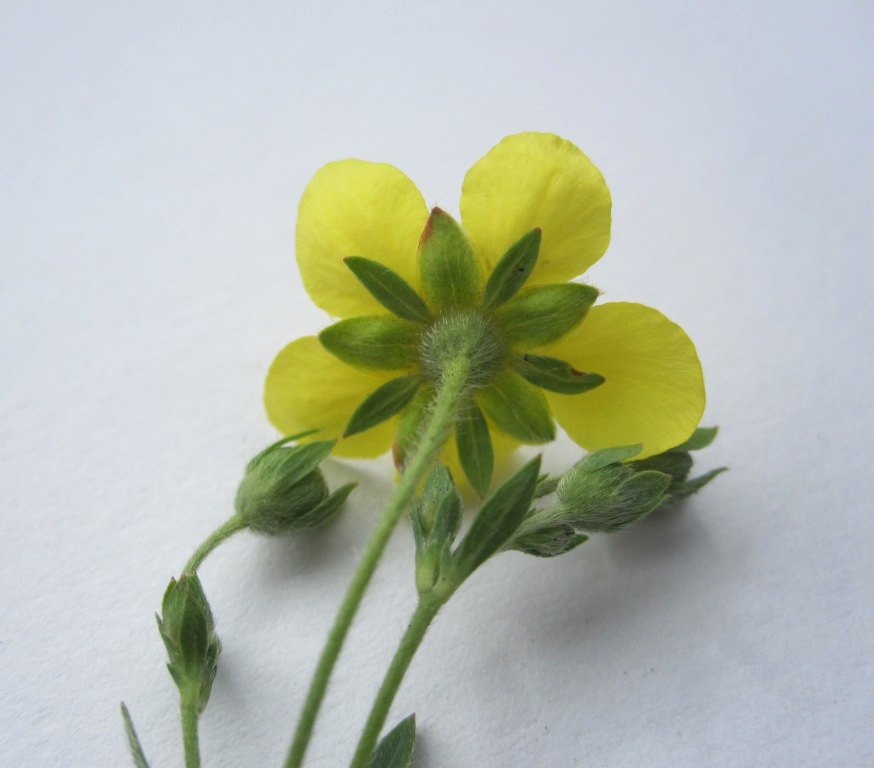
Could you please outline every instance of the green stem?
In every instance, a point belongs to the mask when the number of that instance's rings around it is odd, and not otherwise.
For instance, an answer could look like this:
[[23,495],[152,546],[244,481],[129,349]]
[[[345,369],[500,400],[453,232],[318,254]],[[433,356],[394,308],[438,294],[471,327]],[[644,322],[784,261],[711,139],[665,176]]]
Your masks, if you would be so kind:
[[389,710],[405,674],[429,627],[442,604],[435,600],[420,600],[408,627],[401,640],[376,697],[349,768],[366,768],[372,756]]
[[285,768],[300,768],[311,737],[313,728],[334,667],[349,629],[374,571],[393,531],[417,489],[439,453],[452,425],[460,398],[467,385],[469,362],[462,359],[447,365],[442,381],[435,393],[430,410],[426,416],[420,439],[391,499],[382,514],[343,599],[314,674],[285,764]]
[[241,517],[234,515],[210,534],[196,550],[187,563],[184,569],[184,573],[194,573],[209,553],[225,540],[237,532],[245,528],[246,524]]
[[189,686],[181,694],[180,702],[183,738],[185,764],[186,768],[200,768],[201,763],[199,749],[198,726],[199,686]]

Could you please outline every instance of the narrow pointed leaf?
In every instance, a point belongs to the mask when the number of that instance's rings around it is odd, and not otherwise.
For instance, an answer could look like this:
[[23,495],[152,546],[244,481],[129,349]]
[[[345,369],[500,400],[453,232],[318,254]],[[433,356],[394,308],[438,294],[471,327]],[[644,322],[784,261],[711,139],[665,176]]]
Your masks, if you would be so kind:
[[387,266],[375,261],[362,257],[353,256],[343,259],[347,266],[375,299],[387,309],[399,317],[411,321],[424,323],[429,321],[430,314],[423,300],[409,284],[396,272]]
[[525,349],[544,345],[559,339],[579,324],[600,293],[592,286],[575,283],[558,284],[540,285],[527,288],[497,310],[496,315],[507,336],[512,347]]
[[556,358],[528,353],[514,357],[514,366],[516,371],[531,383],[545,390],[563,394],[579,394],[595,388],[605,381],[604,377],[598,374],[578,371],[565,361]]
[[547,474],[543,474],[539,479],[535,489],[534,498],[538,499],[553,493],[556,489],[561,478],[559,477],[551,477]]
[[421,380],[417,374],[394,379],[379,387],[373,392],[361,403],[353,414],[344,431],[344,437],[348,437],[371,428],[383,422],[397,414],[410,403],[420,386]]
[[625,461],[640,453],[643,445],[640,444],[625,446],[619,446],[603,449],[590,454],[582,460],[581,465],[588,471],[592,471],[600,469],[612,464]]
[[462,468],[469,482],[481,497],[486,494],[491,483],[494,466],[494,453],[488,425],[482,412],[475,402],[471,400],[461,409],[456,425],[456,446]]
[[353,482],[342,486],[327,497],[316,507],[297,519],[296,523],[298,528],[312,528],[320,526],[326,523],[335,516],[357,484]]
[[528,512],[539,476],[540,460],[539,456],[527,464],[494,492],[483,505],[453,556],[453,566],[459,584],[490,557],[501,549],[511,538]]
[[416,741],[415,715],[410,715],[393,728],[379,743],[369,763],[367,768],[409,768]]
[[698,427],[686,442],[672,449],[671,452],[697,451],[707,447],[713,442],[717,435],[718,431],[718,427]]
[[430,306],[437,311],[456,307],[469,307],[476,303],[479,296],[480,282],[479,268],[468,239],[457,222],[440,208],[434,208],[429,217],[420,241],[418,256],[423,291]]
[[634,473],[629,479],[622,483],[617,494],[618,503],[623,508],[636,511],[633,517],[624,522],[623,526],[644,516],[666,499],[665,495],[670,485],[671,479],[669,475],[653,470]]
[[514,244],[498,262],[488,279],[484,291],[482,303],[485,310],[493,309],[509,300],[520,290],[529,277],[538,258],[541,240],[541,230],[537,228],[525,234]]
[[571,524],[559,524],[554,526],[531,532],[511,542],[510,548],[531,555],[544,558],[553,557],[566,553],[588,540],[588,536],[577,532]]
[[636,471],[651,470],[662,472],[672,477],[671,489],[686,480],[693,465],[693,460],[689,453],[671,451],[666,453],[658,454],[639,461],[630,462],[629,466]]
[[143,749],[138,737],[129,711],[123,702],[121,705],[121,711],[124,722],[124,727],[133,761],[136,768],[149,768]]
[[336,439],[326,441],[316,441],[291,448],[278,449],[288,451],[289,455],[283,463],[283,486],[291,487],[316,469],[328,456],[336,443]]
[[418,325],[402,319],[389,316],[355,317],[335,323],[321,332],[319,339],[325,349],[347,364],[365,369],[406,370],[413,368],[418,360],[418,342],[421,329]]
[[555,425],[547,403],[542,392],[517,374],[511,372],[500,375],[487,387],[478,392],[477,398],[484,411],[502,432],[526,444],[539,444],[551,441],[555,436]]
[[671,492],[674,499],[679,499],[685,498],[694,494],[723,472],[728,471],[728,467],[720,467],[683,483]]

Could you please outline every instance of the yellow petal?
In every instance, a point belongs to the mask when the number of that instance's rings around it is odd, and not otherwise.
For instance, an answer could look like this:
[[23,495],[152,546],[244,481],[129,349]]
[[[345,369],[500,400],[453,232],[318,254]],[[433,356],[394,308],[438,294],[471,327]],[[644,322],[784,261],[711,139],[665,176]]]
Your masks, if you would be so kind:
[[523,133],[507,137],[492,149],[468,171],[463,184],[461,203],[462,222],[472,242],[476,254],[489,272],[508,248],[527,232],[538,227],[543,231],[540,255],[528,283],[563,282],[581,274],[601,257],[609,245],[611,218],[611,196],[601,173],[577,147],[555,135],[543,133]]
[[594,390],[578,395],[563,395],[547,392],[546,396],[557,420],[573,440],[590,451],[616,446],[640,443],[644,446],[639,458],[662,452],[683,443],[698,425],[705,405],[705,394],[702,371],[693,343],[682,329],[655,309],[635,303],[609,303],[591,309],[582,324],[561,340],[546,348],[546,354],[566,360],[579,370],[602,374],[607,380]]
[[[284,434],[288,435],[310,429],[321,430],[306,440],[340,439],[351,415],[366,396],[391,378],[391,374],[383,376],[378,373],[350,368],[326,351],[316,337],[303,337],[287,345],[278,355],[270,367],[265,384],[264,400],[269,420]],[[339,441],[333,452],[341,456],[370,458],[386,452],[391,444],[394,422],[390,420],[370,430]]]
[[362,256],[390,266],[414,287],[418,287],[417,248],[428,214],[428,209],[420,192],[409,178],[393,166],[356,160],[329,163],[317,172],[303,194],[299,208],[296,235],[296,254],[304,285],[315,303],[333,316],[344,317],[386,312],[345,265],[343,259],[350,256]]

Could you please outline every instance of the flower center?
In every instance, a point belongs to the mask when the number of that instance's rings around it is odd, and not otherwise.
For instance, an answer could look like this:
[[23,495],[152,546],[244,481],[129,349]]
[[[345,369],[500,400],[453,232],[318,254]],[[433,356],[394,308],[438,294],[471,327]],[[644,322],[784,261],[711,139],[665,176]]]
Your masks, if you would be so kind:
[[439,381],[448,365],[460,360],[465,360],[469,366],[469,386],[482,387],[488,384],[503,367],[507,358],[507,344],[492,317],[477,310],[454,310],[441,315],[425,330],[421,337],[419,350],[423,371],[434,381]]

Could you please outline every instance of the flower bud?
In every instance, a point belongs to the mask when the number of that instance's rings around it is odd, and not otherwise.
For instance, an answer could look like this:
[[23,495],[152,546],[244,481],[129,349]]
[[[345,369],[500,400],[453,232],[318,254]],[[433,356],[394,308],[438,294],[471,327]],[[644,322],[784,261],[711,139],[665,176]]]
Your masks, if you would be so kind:
[[282,441],[262,452],[249,463],[235,499],[236,512],[251,530],[269,536],[288,534],[298,529],[316,527],[328,521],[339,509],[356,484],[347,484],[331,494],[318,467],[334,446],[334,441],[320,441],[287,448]]
[[193,573],[184,573],[178,581],[172,578],[163,598],[161,616],[156,616],[159,630],[169,656],[168,669],[181,693],[196,691],[199,702],[199,711],[203,712],[208,701],[217,668],[217,660],[221,650],[221,643],[215,632],[214,620],[207,600],[197,575]]
[[563,511],[562,519],[580,531],[611,533],[619,530],[650,512],[663,501],[671,479],[670,475],[654,470],[639,471],[621,462],[639,452],[641,446],[629,446],[596,452],[579,462],[563,476],[556,490],[558,505]]

